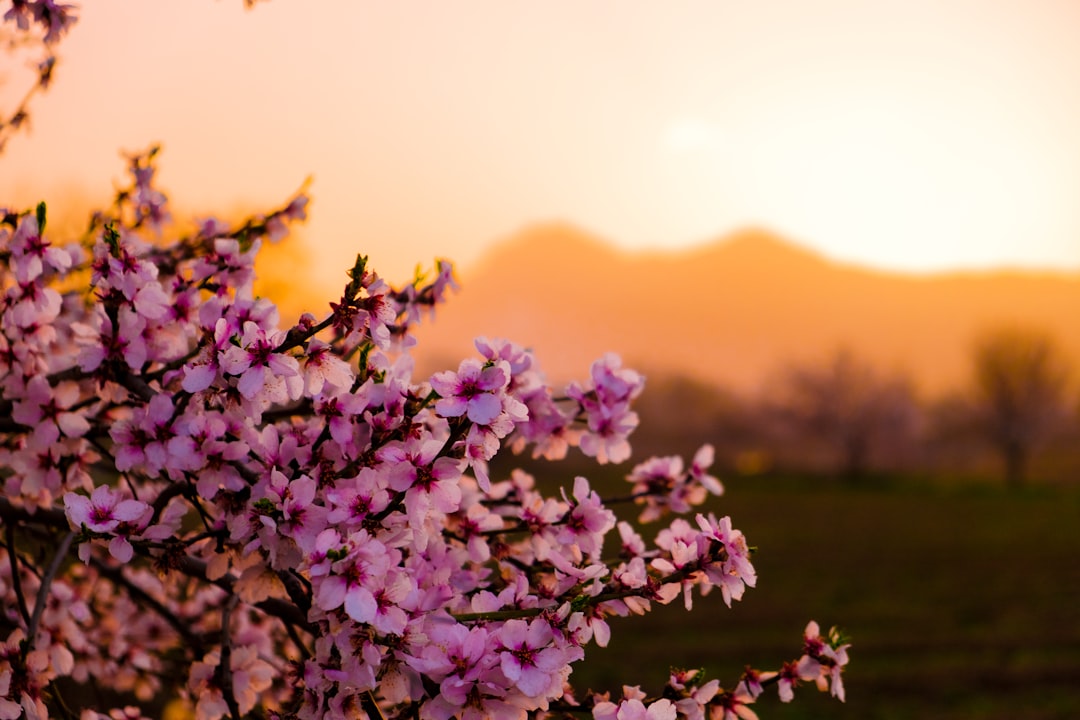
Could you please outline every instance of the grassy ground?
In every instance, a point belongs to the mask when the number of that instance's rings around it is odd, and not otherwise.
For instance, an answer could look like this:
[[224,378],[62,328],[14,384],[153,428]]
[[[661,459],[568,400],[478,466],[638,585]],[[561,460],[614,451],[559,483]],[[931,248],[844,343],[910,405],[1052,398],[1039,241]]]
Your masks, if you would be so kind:
[[697,602],[689,615],[679,605],[661,608],[645,618],[613,621],[613,641],[607,650],[593,650],[573,678],[587,687],[614,689],[629,678],[652,690],[662,685],[668,666],[703,667],[730,687],[746,662],[765,668],[799,655],[802,628],[809,619],[841,626],[853,639],[850,670],[845,675],[849,701],[843,705],[806,686],[791,705],[781,705],[771,690],[756,707],[763,720],[787,718],[1080,718],[1080,487],[1010,491],[987,484],[948,485],[905,480],[870,480],[855,486],[822,479],[762,478],[728,480],[727,494],[711,505],[718,515],[728,514],[758,550],[754,561],[759,573],[759,584],[729,611],[717,593]]

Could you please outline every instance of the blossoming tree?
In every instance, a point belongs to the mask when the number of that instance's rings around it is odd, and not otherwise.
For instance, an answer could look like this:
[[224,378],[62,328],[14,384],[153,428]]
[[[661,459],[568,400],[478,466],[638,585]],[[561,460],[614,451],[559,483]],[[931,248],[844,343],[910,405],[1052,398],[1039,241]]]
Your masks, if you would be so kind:
[[[750,707],[769,684],[789,701],[798,682],[810,682],[842,699],[847,643],[810,622],[794,658],[770,671],[748,669],[726,687],[693,671],[672,671],[661,694],[652,697],[629,683],[617,697],[572,688],[572,669],[591,646],[609,643],[608,617],[643,615],[656,603],[685,602],[718,588],[728,606],[757,581],[746,540],[730,521],[694,510],[723,487],[709,472],[713,450],[704,446],[686,467],[680,458],[646,459],[627,474],[640,525],[660,524],[651,540],[613,512],[584,476],[551,484],[519,471],[493,478],[487,463],[500,452],[523,452],[558,460],[573,446],[601,463],[627,461],[643,378],[610,354],[594,363],[585,380],[554,391],[527,349],[506,340],[477,339],[477,355],[427,379],[413,377],[411,326],[425,317],[455,283],[449,263],[394,289],[358,258],[336,303],[283,329],[274,304],[253,294],[253,261],[262,242],[276,240],[305,215],[307,197],[299,194],[280,209],[235,225],[207,219],[190,235],[173,237],[165,195],[154,187],[154,150],[130,158],[131,182],[78,242],[64,243],[48,234],[46,207],[0,210],[0,522],[0,717],[138,718],[168,698],[187,704],[198,718],[503,718],[592,716],[598,720],[756,717]],[[4,16],[20,32],[60,35],[75,14],[49,0],[16,0]],[[121,707],[85,709],[88,686],[117,691]]]

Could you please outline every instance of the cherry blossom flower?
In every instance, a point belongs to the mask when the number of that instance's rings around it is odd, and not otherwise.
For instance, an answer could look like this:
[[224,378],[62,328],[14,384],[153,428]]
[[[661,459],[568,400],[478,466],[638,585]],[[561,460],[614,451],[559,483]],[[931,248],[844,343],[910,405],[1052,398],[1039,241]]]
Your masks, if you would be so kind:
[[609,701],[599,703],[594,707],[593,716],[595,720],[675,720],[677,713],[677,707],[669,699],[660,699],[646,706],[643,701],[634,697],[623,701],[617,706]]
[[605,534],[615,526],[616,518],[613,512],[604,506],[599,495],[591,489],[586,478],[580,476],[575,479],[574,495],[575,503],[567,501],[571,508],[559,532],[556,536],[556,541],[571,548],[576,562],[581,562],[583,555],[588,557],[593,561],[597,561],[603,548],[603,541]]
[[330,346],[317,339],[313,339],[309,344],[303,360],[304,394],[312,397],[320,394],[325,386],[339,390],[343,390],[351,386],[353,379],[353,374],[349,365],[334,354]]
[[316,602],[321,609],[329,611],[343,606],[349,617],[360,623],[371,623],[380,608],[372,591],[372,583],[378,578],[385,575],[391,565],[395,563],[395,553],[391,552],[380,542],[362,531],[350,537],[352,547],[347,556],[332,565],[333,574],[326,575],[317,585]]
[[748,706],[754,703],[754,697],[737,690],[733,692],[724,692],[714,701],[713,706],[718,711],[711,714],[712,720],[758,720],[758,715]]
[[[88,497],[74,493],[68,493],[63,496],[69,522],[76,529],[84,527],[91,532],[103,534],[111,534],[121,532],[123,525],[131,525],[136,523],[150,512],[150,506],[137,500],[123,499],[123,495],[105,485],[98,485]],[[110,540],[109,549],[111,556],[122,562],[130,562],[134,551],[124,534],[117,534]],[[79,547],[80,558],[85,562],[89,562],[89,546],[84,544]]]
[[81,437],[89,430],[90,424],[83,415],[69,410],[80,400],[81,393],[76,383],[62,382],[52,387],[44,376],[34,376],[27,384],[25,397],[15,402],[12,412],[12,419],[33,429],[30,447],[41,448],[50,446],[57,442],[62,434],[67,437]]
[[814,681],[820,690],[828,688],[833,696],[844,702],[845,692],[842,677],[843,668],[848,662],[847,650],[850,644],[840,642],[837,630],[832,629],[828,640],[821,635],[819,625],[814,621],[810,621],[804,632],[804,655],[798,660],[797,669],[801,679]]
[[68,517],[73,527],[78,528],[84,526],[92,532],[103,533],[113,533],[122,522],[131,523],[136,521],[149,509],[146,504],[137,500],[125,499],[122,494],[105,485],[96,486],[89,497],[73,493],[64,494],[64,501]]
[[[245,398],[252,399],[263,393],[271,377],[275,375],[290,380],[299,376],[299,364],[295,358],[275,351],[284,338],[284,333],[278,333],[268,336],[260,325],[247,320],[243,326],[243,332],[239,346],[231,346],[226,349],[221,358],[221,366],[224,372],[239,376],[238,389]],[[300,386],[289,383],[288,399],[294,399],[299,395]]]
[[460,461],[450,457],[439,456],[444,444],[436,440],[410,440],[404,444],[392,442],[379,449],[376,456],[391,468],[388,473],[388,482],[390,489],[405,493],[404,500],[410,523],[416,526],[425,523],[434,512],[445,514],[452,513],[459,509],[461,493],[457,480],[461,476]]
[[436,411],[445,418],[467,416],[474,424],[487,425],[493,422],[503,410],[503,404],[499,392],[505,388],[510,378],[509,363],[501,361],[485,365],[474,359],[467,359],[462,361],[457,372],[447,371],[434,374],[431,380],[432,387],[441,397],[436,404]]
[[553,646],[554,636],[550,626],[545,620],[538,618],[528,622],[521,620],[508,620],[498,632],[501,650],[499,657],[501,670],[526,696],[533,697],[549,693],[554,673],[566,664],[568,653]]
[[30,283],[47,271],[65,272],[72,265],[72,257],[69,252],[53,246],[41,236],[36,214],[27,214],[22,218],[17,229],[10,239],[9,248],[11,252],[10,262],[15,279],[21,283]]
[[719,586],[726,604],[730,607],[731,599],[740,600],[746,586],[754,587],[756,583],[756,572],[749,558],[750,552],[744,536],[741,532],[732,528],[730,517],[724,517],[719,521],[711,514],[707,517],[698,513],[697,522],[705,539],[719,542],[725,550],[725,559],[720,562],[711,562],[704,567],[708,579]]

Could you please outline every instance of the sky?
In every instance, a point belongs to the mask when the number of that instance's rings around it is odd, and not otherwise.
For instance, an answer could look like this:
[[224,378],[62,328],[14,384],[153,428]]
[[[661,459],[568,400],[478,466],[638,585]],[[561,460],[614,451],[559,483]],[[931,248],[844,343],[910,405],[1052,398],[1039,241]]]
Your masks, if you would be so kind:
[[[114,0],[84,4],[78,23],[61,46],[55,84],[32,105],[32,133],[14,138],[0,161],[0,205],[29,206],[43,198],[53,207],[106,198],[124,174],[121,153],[162,143],[161,182],[181,216],[276,208],[311,177],[311,219],[303,232],[316,282],[337,284],[358,251],[392,281],[406,280],[416,264],[447,256],[466,268],[490,245],[533,223],[566,220],[627,249],[691,248],[747,226],[770,228],[833,259],[884,269],[919,272],[1010,267],[1080,270],[1080,16],[1080,4],[1069,0],[907,0],[900,2],[817,0],[672,2],[467,0],[449,3],[270,0],[246,12],[240,0]],[[25,86],[21,61],[0,59],[0,112],[12,107]]]

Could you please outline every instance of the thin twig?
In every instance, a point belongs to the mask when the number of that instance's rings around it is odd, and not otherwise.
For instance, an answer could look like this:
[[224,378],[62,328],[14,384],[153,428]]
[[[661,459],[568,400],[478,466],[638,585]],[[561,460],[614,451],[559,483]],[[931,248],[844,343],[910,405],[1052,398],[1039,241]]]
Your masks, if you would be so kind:
[[11,584],[16,596],[18,609],[28,628],[30,623],[31,618],[27,608],[25,597],[23,593],[18,565],[18,558],[16,550],[15,526],[8,521],[5,525],[6,542],[11,568],[12,579]]
[[234,694],[231,669],[231,642],[229,626],[231,613],[239,600],[238,596],[232,595],[227,600],[222,608],[221,650],[219,663],[216,671],[218,683],[224,699],[233,720],[241,720],[241,715],[237,701]]
[[65,558],[76,535],[75,531],[69,531],[61,541],[58,549],[39,586],[33,614],[28,624],[26,649],[27,653],[33,645],[37,630],[44,610],[51,585]]
[[367,690],[361,697],[361,704],[370,720],[387,720],[379,707],[371,690]]

